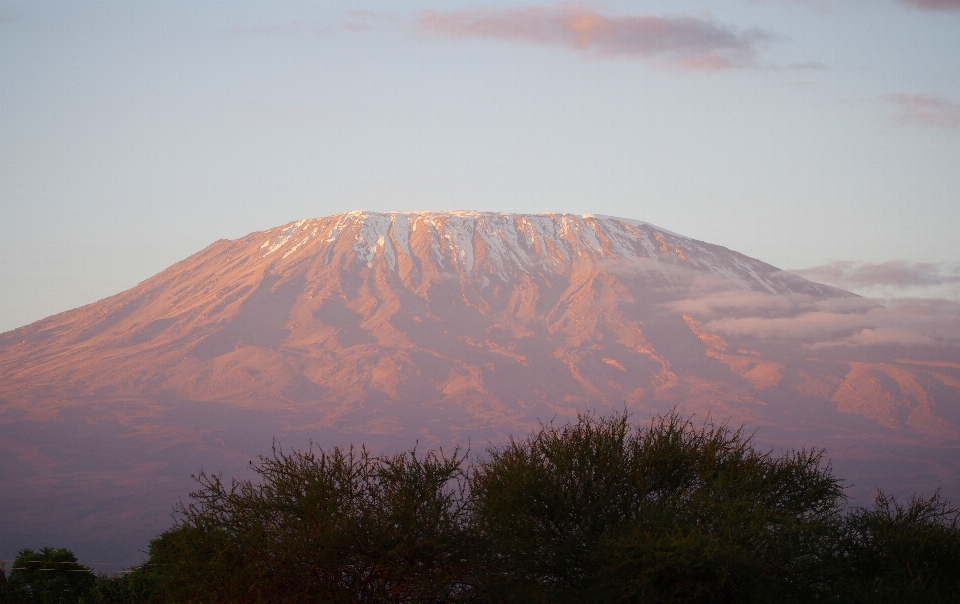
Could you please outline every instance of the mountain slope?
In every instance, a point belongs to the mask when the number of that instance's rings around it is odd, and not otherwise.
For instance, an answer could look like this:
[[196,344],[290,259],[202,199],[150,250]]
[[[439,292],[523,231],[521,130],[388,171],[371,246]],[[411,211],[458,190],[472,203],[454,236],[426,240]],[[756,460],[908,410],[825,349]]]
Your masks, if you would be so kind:
[[[198,468],[234,470],[276,437],[285,444],[367,442],[376,448],[495,441],[552,419],[563,421],[584,410],[626,409],[638,416],[678,409],[761,426],[760,436],[776,446],[822,446],[864,476],[908,476],[901,484],[933,484],[958,478],[952,458],[960,431],[960,357],[955,346],[851,346],[845,342],[872,329],[873,304],[851,294],[805,280],[725,248],[689,239],[638,221],[598,216],[446,212],[352,213],[300,221],[231,241],[220,241],[121,294],[0,335],[0,456],[10,461],[0,473],[0,506],[20,511],[0,533],[20,536],[39,500],[122,501],[117,492],[148,492],[165,506],[186,489],[182,479]],[[116,501],[82,517],[107,536]],[[156,528],[155,506],[141,504],[140,525]]]
[[[40,405],[54,387],[58,398],[143,398],[162,390],[184,400],[227,400],[240,404],[266,405],[326,401],[338,405],[365,400],[373,393],[433,398],[432,392],[488,395],[509,377],[481,380],[482,364],[463,361],[479,355],[502,371],[519,370],[521,383],[530,383],[530,375],[552,375],[554,390],[532,395],[542,399],[562,399],[558,392],[600,397],[605,389],[584,376],[580,348],[603,341],[615,356],[629,354],[637,378],[669,380],[668,362],[655,353],[638,328],[646,304],[670,298],[671,278],[664,268],[682,267],[719,277],[741,288],[775,293],[798,292],[819,296],[838,295],[836,290],[813,284],[731,251],[681,237],[640,222],[600,217],[560,215],[531,216],[465,212],[390,214],[352,213],[317,220],[301,221],[231,242],[221,241],[122,294],[0,336],[0,395],[35,391],[30,404]],[[613,397],[636,390],[613,384]],[[418,372],[424,379],[403,379]]]

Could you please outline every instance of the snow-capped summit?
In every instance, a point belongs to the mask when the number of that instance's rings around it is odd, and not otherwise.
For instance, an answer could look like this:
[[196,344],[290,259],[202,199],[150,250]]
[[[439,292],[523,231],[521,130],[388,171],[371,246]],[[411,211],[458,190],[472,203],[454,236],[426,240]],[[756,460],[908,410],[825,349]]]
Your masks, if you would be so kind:
[[[911,467],[942,468],[945,484],[958,484],[955,443],[960,432],[960,369],[955,348],[890,346],[863,350],[845,344],[890,339],[868,323],[869,302],[783,272],[763,262],[638,221],[594,215],[445,212],[378,213],[359,211],[298,221],[233,240],[221,240],[120,294],[0,335],[0,459],[19,460],[0,480],[0,502],[6,515],[37,532],[50,524],[36,509],[60,497],[83,503],[64,507],[103,510],[102,526],[121,531],[135,530],[147,513],[166,517],[170,491],[189,491],[188,476],[198,468],[233,473],[271,443],[367,444],[377,450],[501,441],[552,419],[562,423],[585,411],[628,411],[638,419],[673,410],[763,427],[766,442],[789,447],[826,446],[862,459],[874,456],[876,476],[887,470],[888,442],[913,443]],[[819,347],[821,333],[845,346]]]
[[744,288],[768,291],[772,293],[801,292],[817,295],[840,295],[840,291],[786,274],[772,266],[722,247],[688,238],[641,221],[590,214],[518,214],[470,211],[434,211],[377,213],[358,210],[324,218],[301,220],[270,230],[258,248],[262,259],[296,261],[319,255],[326,262],[359,262],[372,268],[375,261],[381,261],[388,270],[401,273],[403,261],[433,262],[438,270],[453,271],[467,279],[508,281],[519,274],[566,275],[577,268],[618,260],[647,260],[716,274]]

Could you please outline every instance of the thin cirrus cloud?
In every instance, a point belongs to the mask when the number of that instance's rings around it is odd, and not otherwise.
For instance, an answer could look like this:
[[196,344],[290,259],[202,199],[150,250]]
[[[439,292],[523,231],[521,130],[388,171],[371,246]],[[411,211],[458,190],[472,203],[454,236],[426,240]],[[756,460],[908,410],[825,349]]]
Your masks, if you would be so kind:
[[469,9],[447,12],[426,11],[420,15],[417,24],[424,31],[450,38],[487,38],[562,47],[603,56],[631,56],[685,69],[716,70],[757,66],[757,55],[760,48],[775,39],[773,35],[757,28],[741,31],[700,16],[657,16],[648,14],[608,16],[583,7],[531,7],[514,9]]
[[902,124],[936,128],[946,130],[955,130],[960,129],[960,103],[955,103],[939,97],[919,94],[890,93],[881,98],[896,109],[895,120]]
[[900,0],[901,3],[918,9],[932,11],[956,11],[960,12],[960,0]]

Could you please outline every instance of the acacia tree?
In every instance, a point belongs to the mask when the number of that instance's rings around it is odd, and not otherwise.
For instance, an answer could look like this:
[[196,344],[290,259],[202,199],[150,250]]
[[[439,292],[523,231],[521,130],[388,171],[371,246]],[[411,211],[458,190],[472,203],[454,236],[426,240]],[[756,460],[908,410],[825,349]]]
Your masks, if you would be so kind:
[[578,423],[561,427],[546,426],[529,437],[489,451],[489,460],[476,469],[472,482],[474,521],[487,546],[487,580],[482,584],[489,597],[503,602],[730,601],[809,601],[825,590],[826,566],[845,500],[840,486],[818,453],[798,452],[779,457],[756,451],[742,432],[711,424],[696,427],[676,414],[656,419],[645,430],[629,424],[625,415],[608,418],[580,417]]
[[873,509],[849,508],[839,481],[818,451],[777,454],[757,450],[743,431],[709,423],[698,425],[676,414],[656,418],[647,426],[631,424],[625,414],[602,418],[582,415],[575,424],[543,427],[529,436],[492,449],[470,466],[458,450],[450,457],[435,453],[372,457],[364,450],[340,449],[285,453],[276,449],[254,466],[258,480],[224,482],[201,473],[190,505],[180,505],[177,525],[152,544],[148,568],[160,602],[605,602],[960,602],[960,513],[940,497],[916,497],[905,507],[881,493]]
[[928,498],[915,494],[906,506],[879,490],[873,509],[856,508],[847,517],[843,534],[844,544],[842,593],[847,602],[872,602],[911,603],[960,602],[960,510],[944,499],[938,491]]
[[285,453],[275,448],[271,457],[262,457],[254,467],[260,481],[233,481],[228,488],[219,477],[199,474],[200,489],[190,495],[194,502],[180,507],[178,524],[153,545],[153,560],[159,565],[161,585],[172,601],[234,602],[455,602],[463,588],[457,579],[467,564],[468,536],[465,529],[465,486],[459,450],[449,457],[433,452],[421,456],[414,452],[386,457],[372,457],[364,450],[340,449]]

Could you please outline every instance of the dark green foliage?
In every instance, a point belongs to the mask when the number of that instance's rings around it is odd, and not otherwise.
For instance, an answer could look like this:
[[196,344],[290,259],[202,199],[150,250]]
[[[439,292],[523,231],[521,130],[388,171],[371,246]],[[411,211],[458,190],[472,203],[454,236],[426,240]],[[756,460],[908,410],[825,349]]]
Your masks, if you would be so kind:
[[6,586],[6,597],[9,602],[20,604],[56,604],[77,602],[85,596],[96,581],[96,577],[90,569],[79,564],[75,555],[69,549],[44,547],[39,550],[24,549],[19,552],[12,566],[10,576]]
[[361,451],[335,449],[330,452],[285,454],[279,451],[254,466],[261,483],[234,481],[228,489],[217,476],[199,475],[201,489],[191,495],[194,503],[180,508],[180,522],[154,545],[153,554],[161,570],[161,584],[173,601],[238,602],[455,602],[463,588],[457,579],[464,573],[470,540],[465,528],[462,458],[457,452],[450,459],[434,452],[421,457],[414,452],[376,459]]
[[149,570],[151,565],[147,563],[116,576],[94,575],[91,570],[79,564],[73,553],[66,549],[43,548],[37,552],[26,548],[17,556],[9,582],[4,572],[4,565],[0,561],[0,604],[33,604],[39,602],[65,604],[157,604],[166,602],[157,589],[156,574]]
[[157,577],[152,563],[148,562],[120,574],[112,576],[98,575],[96,581],[82,601],[86,604],[158,604],[166,601],[159,592]]
[[602,419],[582,417],[576,425],[544,428],[527,439],[490,452],[490,460],[477,468],[473,482],[475,522],[486,541],[489,572],[483,588],[497,601],[537,602],[724,601],[810,601],[824,589],[824,560],[831,552],[831,535],[836,534],[844,501],[841,488],[817,454],[801,453],[778,457],[757,452],[740,432],[709,424],[699,428],[673,414],[640,431],[628,424],[625,416]]
[[848,516],[844,533],[846,544],[845,572],[846,602],[937,603],[960,602],[960,509],[952,506],[937,493],[927,499],[915,495],[906,507],[879,491],[873,509],[856,509]]
[[0,559],[0,604],[8,604],[8,594],[7,585],[6,570],[4,562]]
[[[458,450],[450,457],[435,453],[373,457],[361,449],[285,453],[276,450],[253,466],[258,480],[223,483],[219,477],[202,474],[190,505],[180,505],[176,526],[151,543],[149,561],[123,575],[94,577],[68,550],[23,550],[5,587],[0,579],[0,603],[68,602],[109,604],[309,602],[497,603],[766,602],[960,602],[960,512],[938,495],[914,498],[905,506],[880,492],[873,508],[849,508],[839,483],[819,453],[799,451],[778,456],[756,450],[742,431],[707,423],[699,427],[673,413],[644,427],[629,423],[625,415],[601,418],[586,415],[570,426],[546,426],[525,438],[492,450],[470,467]],[[78,572],[38,571],[45,564]]]

